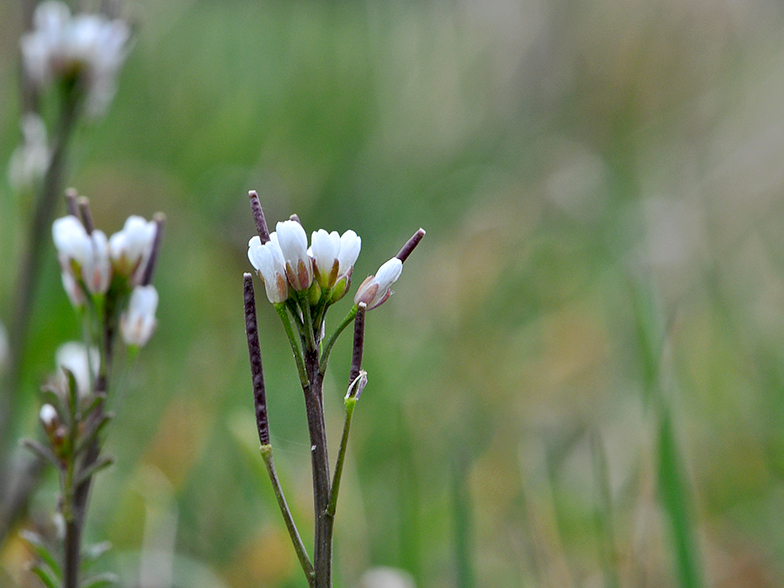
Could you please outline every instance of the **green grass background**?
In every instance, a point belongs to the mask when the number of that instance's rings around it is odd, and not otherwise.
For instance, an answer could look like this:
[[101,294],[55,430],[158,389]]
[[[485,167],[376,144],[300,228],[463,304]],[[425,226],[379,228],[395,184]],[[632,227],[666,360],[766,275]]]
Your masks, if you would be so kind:
[[[407,264],[391,300],[368,316],[365,364],[370,381],[355,414],[336,527],[335,586],[356,587],[366,569],[384,565],[405,569],[421,587],[780,586],[784,579],[784,166],[784,14],[779,3],[617,0],[233,1],[142,0],[124,3],[122,11],[136,23],[135,42],[107,117],[80,129],[71,147],[68,183],[90,198],[97,225],[110,234],[131,214],[167,213],[168,229],[155,283],[160,295],[158,331],[135,363],[125,370],[111,399],[117,414],[106,443],[118,464],[97,478],[87,536],[115,544],[106,566],[121,571],[124,586],[136,586],[145,550],[174,545],[174,587],[305,587],[256,448],[241,294],[248,240],[254,231],[246,191],[257,189],[271,224],[296,211],[307,229],[356,230],[364,240],[354,285],[381,265],[421,225],[429,233]],[[312,543],[309,459],[303,402],[282,328],[260,292],[259,318],[277,468],[308,546]],[[54,349],[79,334],[51,249],[43,268],[25,369],[22,411],[14,417],[20,436],[36,431],[37,387],[53,368]],[[0,2],[0,163],[7,161],[19,140],[18,42],[22,18],[18,2]],[[0,180],[0,308],[8,324],[12,285],[32,201]],[[337,450],[350,351],[347,335],[333,353],[325,400],[333,458]],[[0,554],[5,581],[34,586],[22,571],[27,551],[14,540]],[[31,518],[42,522],[52,512],[57,484],[49,475],[35,497]],[[330,316],[333,325],[350,306],[346,300]]]

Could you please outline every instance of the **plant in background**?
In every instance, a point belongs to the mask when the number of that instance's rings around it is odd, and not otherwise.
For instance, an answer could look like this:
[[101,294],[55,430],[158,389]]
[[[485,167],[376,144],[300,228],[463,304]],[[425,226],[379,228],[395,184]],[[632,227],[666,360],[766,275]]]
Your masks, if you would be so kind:
[[[68,146],[80,119],[95,119],[105,113],[116,91],[118,73],[130,49],[131,27],[126,21],[99,14],[72,14],[66,3],[48,0],[37,5],[33,17],[32,28],[20,40],[22,84],[22,113],[21,123],[23,142],[12,155],[8,170],[9,183],[20,199],[29,198],[31,202],[29,224],[21,233],[23,238],[18,275],[14,284],[9,309],[9,336],[6,371],[0,395],[0,544],[4,540],[14,521],[22,512],[37,482],[41,461],[23,460],[11,466],[10,451],[13,444],[13,425],[21,392],[22,369],[27,337],[48,230],[56,213],[56,202],[64,187]],[[94,274],[84,285],[91,294],[96,286],[104,286],[91,280],[102,278],[102,274]],[[93,236],[95,246],[101,251],[100,233]],[[88,264],[103,263],[102,259],[93,259]],[[75,284],[68,283],[69,293],[75,290]],[[71,276],[64,276],[65,281],[72,282]]]
[[[362,241],[351,229],[342,234],[320,230],[313,232],[309,249],[305,231],[295,214],[287,221],[277,223],[275,232],[269,232],[257,194],[250,191],[250,200],[258,235],[250,239],[248,257],[265,287],[267,296],[280,318],[290,343],[304,397],[310,439],[315,521],[314,557],[311,561],[289,509],[275,470],[269,429],[264,378],[256,317],[255,298],[251,274],[244,274],[245,314],[256,418],[262,454],[279,506],[302,568],[312,588],[331,588],[332,542],[334,521],[341,477],[354,409],[367,382],[367,374],[361,369],[364,341],[365,313],[385,302],[393,292],[389,288],[401,275],[403,263],[425,235],[425,230],[419,229],[394,258],[383,264],[375,276],[368,277],[359,287],[352,307],[330,336],[325,338],[327,310],[348,292]],[[354,321],[354,343],[345,402],[346,414],[334,474],[331,478],[324,416],[322,387],[331,351],[338,336]]]
[[68,215],[54,221],[52,232],[61,268],[64,289],[84,324],[85,337],[90,346],[74,342],[61,346],[56,354],[57,374],[43,390],[44,403],[38,416],[45,433],[45,443],[25,439],[25,445],[58,469],[60,490],[58,509],[64,523],[62,566],[47,550],[42,539],[30,533],[25,534],[42,559],[33,569],[47,587],[76,588],[81,585],[97,585],[110,579],[107,575],[96,576],[82,584],[80,580],[82,557],[82,537],[92,479],[96,473],[111,463],[111,458],[102,453],[102,431],[112,416],[106,409],[107,396],[111,387],[116,342],[118,335],[133,353],[146,344],[155,329],[158,295],[151,283],[160,247],[164,224],[162,214],[149,222],[138,216],[129,217],[122,231],[109,237],[94,227],[88,201],[69,192]]

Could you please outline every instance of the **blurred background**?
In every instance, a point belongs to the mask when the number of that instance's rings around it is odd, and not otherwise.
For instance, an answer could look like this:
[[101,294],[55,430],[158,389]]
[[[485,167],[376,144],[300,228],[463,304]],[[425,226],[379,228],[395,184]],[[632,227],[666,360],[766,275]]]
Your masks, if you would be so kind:
[[[305,587],[257,450],[242,309],[242,273],[250,270],[246,244],[254,232],[246,191],[258,190],[270,224],[297,212],[307,230],[355,230],[364,241],[353,286],[396,252],[420,225],[428,235],[408,262],[391,300],[368,316],[365,367],[370,379],[355,416],[336,523],[335,586],[395,588],[367,571],[382,566],[398,568],[418,587],[780,586],[784,580],[784,122],[784,7],[772,0],[405,0],[291,1],[139,0],[122,4],[122,14],[135,23],[135,45],[120,76],[118,93],[105,119],[81,126],[73,142],[67,183],[90,198],[97,226],[112,234],[130,214],[167,213],[168,226],[156,281],[160,296],[158,332],[116,385],[107,448],[118,463],[98,476],[88,522],[88,540],[113,542],[107,567],[121,573],[121,586],[218,588]],[[312,545],[309,452],[303,403],[284,333],[256,283],[276,464],[307,545]],[[36,432],[37,388],[54,366],[54,350],[81,330],[62,288],[53,247],[49,243],[24,370],[24,397],[14,421],[19,437]],[[0,162],[7,162],[21,139],[18,41],[23,25],[21,2],[0,2]],[[0,191],[0,315],[8,323],[13,279],[32,204],[2,179]],[[324,390],[333,460],[342,425],[351,336],[337,345]],[[35,586],[23,570],[30,553],[15,539],[0,551],[2,585]],[[50,470],[33,501],[30,519],[44,522],[55,508],[56,480]],[[346,299],[329,315],[333,325],[351,305]]]

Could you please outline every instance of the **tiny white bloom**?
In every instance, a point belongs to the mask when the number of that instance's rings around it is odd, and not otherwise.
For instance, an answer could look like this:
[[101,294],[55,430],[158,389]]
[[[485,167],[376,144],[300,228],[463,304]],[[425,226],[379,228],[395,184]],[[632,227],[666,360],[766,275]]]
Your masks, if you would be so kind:
[[0,374],[4,371],[7,366],[9,358],[9,344],[7,332],[5,326],[0,322]]
[[264,283],[268,299],[274,304],[284,302],[288,297],[288,285],[286,277],[285,261],[276,238],[269,241],[262,245],[259,237],[255,236],[249,240],[248,256],[251,263]]
[[290,284],[295,290],[300,291],[308,289],[312,283],[313,277],[312,263],[307,251],[307,236],[303,228],[298,222],[290,220],[277,223],[276,228],[277,240],[285,261],[287,276]]
[[364,302],[367,306],[368,311],[378,306],[387,300],[391,294],[390,287],[400,276],[402,272],[402,261],[396,257],[394,257],[386,262],[380,267],[375,276],[368,277],[359,287],[354,299],[355,305]]
[[54,243],[64,272],[74,261],[80,269],[92,254],[92,242],[83,225],[79,219],[71,214],[54,221],[52,229]]
[[[83,397],[90,393],[92,384],[97,374],[101,355],[96,347],[87,348],[83,343],[72,341],[61,345],[56,352],[55,358],[57,367],[68,369],[73,375],[77,386],[78,396]],[[60,371],[60,378],[64,379],[64,373]]]
[[121,317],[120,322],[121,335],[126,344],[141,347],[146,344],[154,332],[157,325],[155,314],[158,303],[158,294],[153,285],[146,286],[136,286],[131,294],[128,309]]
[[112,235],[109,240],[109,252],[112,264],[116,272],[128,278],[130,286],[136,286],[141,282],[151,253],[157,229],[156,222],[148,221],[139,216],[131,215],[126,221],[122,230]]
[[324,288],[328,288],[332,287],[337,279],[339,266],[338,258],[341,244],[340,235],[335,231],[328,233],[324,229],[320,229],[312,233],[310,253],[313,259],[315,275],[318,280],[320,285]]
[[54,426],[55,421],[58,417],[56,409],[50,404],[44,404],[41,408],[39,414],[39,418],[45,429],[49,430]]
[[14,150],[9,163],[8,176],[10,185],[17,190],[21,190],[29,188],[44,177],[48,169],[51,158],[51,153],[47,141],[47,133],[45,124],[42,118],[35,114],[27,114],[22,117],[21,126],[23,137],[23,143]]
[[82,268],[82,276],[87,289],[94,294],[103,294],[108,290],[111,280],[112,275],[107,238],[104,232],[99,230],[94,230],[89,236],[91,243],[91,253],[86,260]]
[[345,276],[352,270],[361,250],[361,239],[354,231],[349,229],[340,236],[340,249],[338,257],[339,265],[339,269],[338,273],[339,277]]

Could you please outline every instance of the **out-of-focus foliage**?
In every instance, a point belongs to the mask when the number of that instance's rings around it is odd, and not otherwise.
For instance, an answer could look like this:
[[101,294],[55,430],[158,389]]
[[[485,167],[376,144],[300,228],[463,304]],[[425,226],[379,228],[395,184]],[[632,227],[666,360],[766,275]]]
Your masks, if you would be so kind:
[[[297,212],[307,229],[354,230],[364,239],[354,284],[388,258],[421,225],[429,234],[408,262],[391,300],[368,316],[365,365],[370,381],[356,412],[336,527],[336,586],[367,586],[373,566],[402,567],[422,586],[672,586],[685,581],[726,588],[780,586],[784,576],[784,274],[784,67],[782,6],[774,1],[619,0],[237,1],[124,2],[121,10],[137,23],[136,40],[107,118],[82,128],[73,145],[69,182],[90,198],[97,224],[112,233],[128,215],[164,211],[170,219],[156,282],[160,297],[157,332],[112,399],[117,415],[106,446],[118,464],[98,478],[88,525],[88,540],[109,539],[125,585],[209,587],[304,586],[257,450],[242,313],[241,272],[250,270],[245,250],[254,230],[246,193],[257,188],[271,223]],[[308,543],[311,482],[304,412],[288,347],[272,309],[263,303],[259,311],[273,442],[283,485]],[[54,348],[80,334],[51,254],[40,289],[25,373],[24,412],[15,416],[20,435],[35,428],[36,388],[53,365]],[[21,33],[21,3],[0,3],[0,162],[7,162],[20,139],[17,40]],[[5,314],[31,200],[0,182],[0,307]],[[349,355],[349,336],[336,347],[325,389],[328,427],[338,443]],[[24,583],[25,544],[19,539],[0,554],[3,573]],[[54,480],[47,480],[33,505],[33,519],[45,522],[53,507]]]

